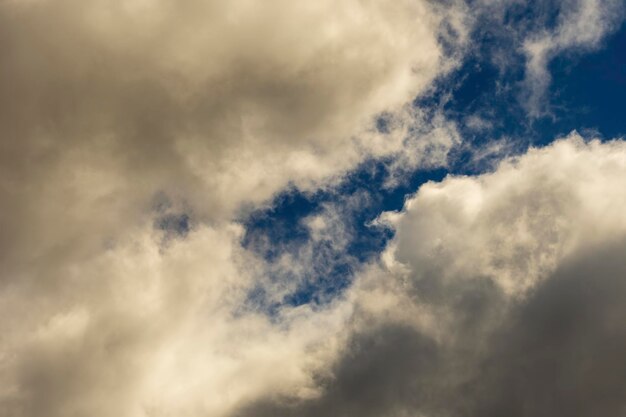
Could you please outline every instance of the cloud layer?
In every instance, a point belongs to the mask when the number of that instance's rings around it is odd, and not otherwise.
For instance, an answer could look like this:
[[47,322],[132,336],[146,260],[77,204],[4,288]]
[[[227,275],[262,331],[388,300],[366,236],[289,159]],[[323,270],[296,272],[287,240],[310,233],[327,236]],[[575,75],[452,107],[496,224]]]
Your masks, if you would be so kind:
[[[0,3],[0,230],[0,310],[0,414],[12,416],[107,416],[228,415],[236,404],[264,395],[282,394],[305,398],[318,392],[311,370],[324,370],[337,349],[341,324],[350,311],[349,305],[321,312],[309,307],[283,310],[277,318],[251,308],[246,301],[251,290],[265,279],[266,265],[241,247],[242,227],[235,221],[247,210],[267,203],[276,192],[291,184],[307,191],[333,182],[366,158],[396,155],[407,147],[421,153],[407,158],[407,164],[442,164],[454,136],[422,134],[421,117],[409,102],[455,63],[439,43],[453,32],[439,30],[454,10],[421,1],[324,1],[306,4],[289,1],[121,1],[35,0]],[[382,114],[391,121],[384,132],[376,128],[376,118]]]
[[314,399],[294,403],[288,399],[260,400],[243,409],[239,416],[321,416],[455,416],[470,415],[501,416],[620,414],[625,407],[620,354],[626,346],[626,338],[619,318],[624,314],[623,299],[625,287],[623,254],[626,242],[626,223],[621,212],[626,196],[622,191],[626,170],[626,145],[622,142],[587,142],[574,133],[548,147],[529,151],[526,155],[504,162],[495,172],[475,177],[453,177],[423,186],[400,213],[388,214],[384,220],[394,225],[397,235],[379,265],[364,273],[350,294],[355,307],[343,352],[334,363],[330,377],[322,378],[323,394]]
[[[626,340],[620,327],[623,265],[620,261],[626,236],[625,204],[626,148],[622,142],[586,141],[576,134],[502,163],[494,172],[473,177],[452,177],[422,186],[400,213],[387,213],[378,220],[397,233],[380,258],[367,266],[343,254],[351,238],[347,219],[369,196],[356,193],[302,220],[311,240],[272,263],[241,246],[245,228],[237,221],[290,185],[306,192],[332,186],[365,160],[382,160],[390,173],[382,185],[391,189],[417,168],[446,166],[449,150],[461,140],[455,125],[436,108],[423,109],[411,102],[461,62],[475,14],[461,2],[351,0],[339,1],[149,1],[12,0],[0,2],[0,344],[0,414],[12,417],[321,416],[366,416],[555,415],[617,414],[623,411],[620,357]],[[608,29],[602,25],[607,12],[599,2],[582,2],[564,15],[554,32],[525,44],[529,59],[528,74],[544,77],[549,58],[570,47],[595,46]],[[356,273],[351,287],[322,303],[284,304],[271,312],[251,300],[257,290],[266,292],[268,300],[278,303],[314,269],[332,277],[323,264],[326,256],[344,257]],[[584,36],[576,36],[569,23],[592,25]]]

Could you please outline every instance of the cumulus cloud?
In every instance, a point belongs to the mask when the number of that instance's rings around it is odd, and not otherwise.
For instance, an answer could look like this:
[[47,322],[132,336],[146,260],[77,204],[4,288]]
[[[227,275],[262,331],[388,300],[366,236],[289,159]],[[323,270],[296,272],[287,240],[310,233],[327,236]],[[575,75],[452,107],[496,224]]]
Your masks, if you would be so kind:
[[548,147],[530,150],[526,155],[505,161],[492,173],[474,177],[453,177],[423,186],[400,213],[389,214],[385,220],[394,226],[398,234],[383,257],[383,262],[362,275],[350,294],[354,307],[349,336],[329,375],[319,379],[325,391],[318,397],[294,403],[288,399],[262,399],[243,409],[238,415],[332,416],[455,416],[470,415],[501,416],[620,414],[625,409],[622,360],[620,354],[626,346],[621,318],[623,314],[626,226],[621,209],[626,201],[623,182],[626,177],[626,145],[621,141],[608,142],[586,141],[575,133]]
[[[254,309],[247,301],[251,289],[266,278],[264,262],[241,248],[242,228],[235,220],[246,210],[266,203],[277,192],[291,184],[305,190],[329,184],[364,160],[412,151],[433,140],[433,156],[412,156],[411,165],[440,163],[453,139],[408,134],[406,126],[418,124],[410,102],[456,63],[440,44],[444,37],[462,43],[462,23],[452,9],[425,1],[324,1],[308,2],[192,1],[146,0],[118,1],[37,0],[0,2],[0,246],[0,387],[0,414],[17,417],[56,416],[107,416],[229,415],[241,402],[264,396],[314,397],[320,389],[313,375],[323,374],[343,341],[342,324],[349,318],[352,305],[338,302],[319,309],[309,306],[282,309],[275,317]],[[382,113],[401,121],[387,132],[377,130],[376,117]]]
[[[311,241],[270,264],[242,246],[243,227],[236,221],[247,210],[265,205],[278,192],[291,184],[306,191],[329,185],[367,158],[383,158],[392,172],[386,185],[392,188],[408,170],[445,165],[448,150],[460,140],[455,125],[443,117],[414,108],[411,101],[455,65],[466,39],[466,8],[455,2],[354,0],[294,2],[128,0],[123,1],[32,0],[0,2],[0,292],[0,414],[15,417],[125,417],[286,415],[393,416],[536,414],[555,410],[573,392],[582,403],[570,402],[572,413],[616,413],[620,408],[619,367],[609,367],[624,343],[617,327],[620,261],[626,227],[622,214],[626,148],[619,142],[586,142],[576,135],[502,164],[495,172],[472,178],[452,178],[422,187],[401,212],[383,216],[397,234],[379,262],[362,270],[350,290],[322,304],[286,305],[271,313],[249,300],[260,285],[277,301],[305,279],[307,267],[329,275],[319,259],[342,254],[350,238],[342,210],[331,203],[304,221]],[[593,37],[574,40],[562,22],[541,54],[547,58],[574,45],[596,45]],[[558,325],[568,324],[547,348],[540,341]],[[368,197],[359,195],[346,205],[348,212]],[[549,379],[548,369],[577,381]],[[565,359],[566,369],[552,362],[557,354]],[[548,317],[547,326],[536,326],[536,316]],[[588,358],[601,353],[606,360],[597,363]],[[579,309],[582,301],[598,308]],[[598,277],[586,285],[590,270]],[[520,363],[520,349],[530,354]],[[576,328],[576,316],[586,320]]]
[[[378,2],[317,2],[308,6],[280,0],[271,3],[191,1],[180,4],[167,1],[91,2],[46,1],[4,2],[1,7],[2,45],[2,122],[3,231],[3,253],[26,253],[24,237],[38,234],[37,245],[57,246],[59,242],[79,238],[83,227],[99,227],[99,233],[122,227],[119,219],[141,216],[154,192],[163,191],[186,201],[203,220],[228,220],[243,202],[260,203],[291,182],[302,188],[310,188],[355,166],[362,158],[396,152],[402,148],[404,137],[374,134],[374,115],[399,110],[452,63],[445,58],[437,38],[444,15],[423,1],[403,1],[389,5]],[[65,202],[72,201],[72,222],[53,221],[69,214]],[[36,209],[45,203],[47,210]]]
[[273,323],[263,312],[243,310],[256,265],[239,246],[236,238],[242,232],[236,228],[217,231],[203,226],[194,230],[183,240],[173,241],[165,252],[149,224],[142,230],[136,230],[130,239],[80,264],[65,267],[62,286],[52,288],[41,282],[29,286],[14,284],[2,294],[3,333],[2,414],[19,416],[116,415],[226,415],[232,406],[245,399],[268,393],[286,393],[305,398],[316,393],[316,387],[309,374],[332,358],[338,325],[346,314],[339,308],[316,314],[307,308],[285,310]]

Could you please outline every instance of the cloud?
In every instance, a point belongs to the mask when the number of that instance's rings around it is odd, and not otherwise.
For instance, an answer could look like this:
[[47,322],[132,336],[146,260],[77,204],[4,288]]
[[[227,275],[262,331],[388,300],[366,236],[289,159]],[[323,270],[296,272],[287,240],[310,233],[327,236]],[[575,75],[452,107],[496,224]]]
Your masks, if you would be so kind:
[[240,228],[218,230],[202,226],[190,231],[186,238],[173,240],[164,250],[158,233],[147,223],[143,228],[134,230],[128,239],[90,259],[64,266],[62,285],[51,286],[44,274],[37,283],[13,282],[2,294],[2,363],[0,401],[2,414],[18,416],[59,416],[93,414],[104,416],[123,415],[132,416],[182,414],[226,415],[240,401],[274,393],[306,398],[315,394],[317,387],[311,376],[319,367],[321,373],[333,356],[339,342],[341,326],[350,311],[348,306],[339,306],[318,312],[308,307],[285,309],[272,319],[264,312],[246,308],[247,294],[257,280],[256,271],[263,268],[239,246]]
[[391,213],[383,220],[394,226],[397,234],[381,261],[361,276],[349,295],[354,308],[348,337],[329,374],[321,378],[322,395],[297,402],[289,398],[264,398],[251,403],[234,415],[277,416],[366,416],[559,415],[620,414],[626,405],[621,375],[624,370],[620,356],[626,344],[621,322],[625,287],[623,254],[626,240],[626,223],[621,212],[626,196],[622,191],[626,170],[626,145],[621,141],[606,142],[586,141],[574,133],[567,138],[502,163],[495,172],[473,177],[450,177],[439,183],[427,183],[407,202],[402,213]]
[[[610,389],[619,369],[607,365],[623,345],[616,325],[619,261],[626,225],[621,212],[626,150],[621,142],[586,142],[576,135],[502,164],[495,172],[472,178],[452,178],[422,187],[401,212],[384,216],[397,234],[379,263],[366,267],[347,292],[321,305],[285,306],[271,313],[249,301],[251,292],[260,284],[276,301],[295,283],[277,275],[304,275],[306,267],[326,274],[318,258],[320,248],[340,257],[350,236],[341,206],[329,204],[304,222],[312,239],[272,266],[241,246],[243,230],[237,219],[290,185],[309,191],[332,184],[364,160],[383,157],[390,169],[389,187],[412,169],[444,165],[448,150],[460,140],[453,122],[414,108],[410,102],[456,65],[466,41],[467,8],[452,1],[445,6],[426,1],[285,1],[124,1],[31,0],[0,3],[0,190],[0,414],[13,417],[120,416],[370,415],[385,416],[496,414],[502,410],[528,415],[532,399],[555,409],[542,395],[548,389],[543,358],[562,353],[580,386],[565,385],[554,397],[573,391],[590,400],[574,410],[612,413],[620,407],[619,389]],[[553,329],[534,326],[537,315],[566,324],[582,315],[589,338],[581,339],[570,326],[550,350],[538,341]],[[569,29],[557,29],[543,53],[545,57],[574,45],[596,45],[592,37],[570,41]],[[587,271],[598,271],[595,299],[583,289]],[[512,369],[521,345],[530,358],[522,375]],[[597,364],[587,360],[612,341],[614,348]],[[580,313],[580,298],[600,307]],[[569,291],[561,304],[551,302],[563,291]],[[360,194],[345,209],[362,203]]]
[[563,2],[559,9],[556,27],[550,30],[544,30],[527,35],[522,47],[527,59],[525,71],[525,85],[527,89],[525,100],[525,105],[530,115],[534,117],[540,116],[546,113],[545,104],[545,94],[550,85],[551,79],[548,67],[551,60],[557,55],[562,53],[593,50],[598,47],[603,39],[622,24],[624,10],[623,3],[618,0],[601,1],[597,0],[573,0]]
[[491,347],[489,356],[480,360],[477,372],[481,381],[465,388],[471,399],[465,406],[471,413],[489,416],[505,414],[515,416],[533,415],[537,416],[560,415],[583,416],[593,414],[619,415],[625,409],[624,388],[621,377],[625,370],[619,354],[626,346],[626,334],[615,318],[625,313],[621,300],[626,290],[624,276],[625,271],[622,255],[626,248],[624,239],[577,254],[576,258],[564,262],[552,275],[548,281],[534,292],[524,304],[515,308],[507,325],[498,330],[490,341]]
[[[155,192],[165,192],[187,203],[203,221],[229,220],[242,204],[260,204],[291,182],[301,188],[314,188],[352,168],[366,157],[388,155],[403,149],[403,136],[374,134],[374,117],[381,112],[397,112],[452,64],[443,53],[437,37],[445,13],[422,1],[401,1],[390,7],[379,2],[319,2],[307,6],[281,0],[262,5],[245,2],[188,1],[183,6],[166,1],[92,2],[44,1],[3,3],[0,9],[3,71],[0,82],[6,93],[1,104],[4,141],[2,145],[3,209],[3,253],[21,256],[34,239],[47,249],[72,239],[84,239],[80,229],[95,228],[99,234],[126,227],[120,219],[140,219]],[[72,215],[61,227],[53,219]],[[26,243],[23,236],[37,237]]]
[[[34,0],[0,2],[0,15],[0,243],[0,414],[14,417],[228,415],[242,402],[276,394],[309,399],[320,391],[313,375],[324,374],[343,342],[343,324],[350,318],[351,304],[339,302],[322,307],[283,308],[275,317],[248,305],[249,291],[266,280],[267,265],[241,247],[242,227],[236,222],[246,210],[268,203],[272,196],[290,184],[308,191],[331,183],[364,160],[430,147],[416,143],[431,140],[427,134],[405,138],[406,126],[418,124],[410,102],[457,62],[443,51],[440,38],[462,29],[461,22],[451,22],[445,35],[439,30],[454,11],[427,1],[322,1],[305,3],[288,1],[123,1]],[[434,157],[411,157],[411,164],[441,164],[451,139],[436,136]],[[376,130],[376,117],[382,113],[398,118],[398,127],[384,133]]]
[[[604,144],[594,141],[587,144],[575,133],[565,140],[561,140],[546,148],[532,149],[524,156],[503,162],[495,173],[472,177],[449,178],[438,184],[431,183],[421,188],[416,197],[406,202],[406,213],[398,217],[395,259],[410,266],[427,265],[434,270],[419,272],[425,276],[436,275],[441,283],[447,277],[454,279],[461,270],[463,275],[490,277],[508,294],[519,294],[532,287],[562,259],[581,245],[591,244],[597,239],[603,240],[623,231],[624,223],[616,207],[625,197],[610,191],[620,188],[623,144],[620,140]],[[611,176],[606,170],[615,169]]]

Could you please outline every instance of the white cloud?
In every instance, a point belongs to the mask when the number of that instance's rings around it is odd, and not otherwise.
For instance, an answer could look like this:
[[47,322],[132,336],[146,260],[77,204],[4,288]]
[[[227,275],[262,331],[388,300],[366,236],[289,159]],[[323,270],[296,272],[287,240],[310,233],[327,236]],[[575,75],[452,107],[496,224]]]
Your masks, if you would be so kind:
[[[312,377],[315,372],[324,372],[326,364],[331,362],[341,340],[339,332],[350,311],[350,305],[338,306],[315,312],[308,307],[285,309],[272,321],[265,313],[245,309],[245,299],[261,268],[239,245],[240,229],[217,231],[204,226],[194,230],[183,240],[172,241],[166,250],[161,245],[150,224],[133,232],[128,240],[117,242],[116,246],[91,259],[65,266],[59,286],[46,286],[46,281],[27,284],[14,282],[2,295],[2,365],[0,397],[4,414],[22,416],[59,416],[93,414],[104,416],[155,416],[196,414],[227,415],[243,401],[266,395],[289,395],[300,399],[315,396],[318,389]],[[40,280],[52,279],[43,275]]]
[[439,183],[429,183],[423,186],[413,198],[407,201],[404,212],[390,217],[398,233],[392,247],[395,261],[407,265],[412,271],[412,279],[419,281],[422,276],[436,275],[442,281],[488,277],[510,295],[521,295],[551,273],[564,258],[576,251],[599,242],[609,241],[626,233],[626,224],[619,208],[626,200],[626,195],[614,191],[623,189],[623,180],[626,169],[626,147],[621,140],[602,144],[598,141],[586,142],[574,132],[569,137],[544,148],[532,149],[525,155],[504,161],[495,172],[474,177],[450,177]]
[[[82,251],[97,250],[103,237],[109,239],[143,217],[155,192],[163,192],[186,203],[200,221],[229,221],[242,204],[260,204],[290,183],[307,190],[333,180],[367,157],[389,155],[404,150],[404,128],[383,135],[374,130],[374,117],[381,112],[408,114],[403,106],[454,63],[444,57],[437,38],[440,24],[448,12],[442,7],[434,9],[425,1],[400,1],[390,5],[377,1],[324,1],[306,5],[278,0],[267,3],[191,1],[182,5],[164,1],[109,2],[45,1],[14,3],[0,5],[4,67],[0,81],[4,91],[0,121],[5,139],[2,144],[2,206],[0,222],[4,231],[0,243],[6,258],[29,262],[28,254],[64,249],[60,247],[81,240]],[[449,142],[437,140],[433,163],[441,163]],[[418,148],[428,147],[429,137],[422,135]]]
[[[625,148],[621,143],[585,143],[574,137],[504,164],[495,173],[474,178],[458,178],[424,186],[395,219],[397,238],[384,256],[388,269],[366,271],[347,295],[325,306],[284,308],[272,316],[255,310],[246,299],[259,282],[278,300],[289,283],[272,282],[271,267],[241,247],[242,228],[234,220],[248,206],[258,207],[290,183],[309,190],[333,181],[368,157],[393,156],[391,182],[407,169],[444,164],[448,149],[459,140],[455,126],[439,116],[430,120],[406,104],[456,63],[444,55],[438,38],[443,19],[461,35],[447,39],[465,43],[463,7],[447,9],[427,1],[285,1],[109,1],[38,0],[0,4],[0,89],[9,93],[0,97],[0,263],[0,413],[16,417],[233,415],[249,402],[287,398],[298,404],[326,398],[321,380],[331,379],[351,337],[371,325],[400,321],[444,340],[447,336],[437,308],[416,299],[414,289],[435,276],[444,285],[485,276],[513,300],[539,284],[566,257],[586,245],[622,235],[626,226],[619,213],[626,199],[609,191],[623,188]],[[321,215],[306,220],[315,242],[328,240],[341,253],[346,232],[337,209],[329,205]],[[154,227],[164,212],[190,214],[193,226],[185,237]],[[278,266],[293,272],[313,261],[315,247],[308,245]],[[374,118],[382,113],[389,118],[389,132],[377,131]],[[163,194],[174,201],[163,209]]]
[[624,254],[626,223],[623,213],[626,197],[626,142],[619,140],[608,142],[586,141],[574,133],[550,145],[503,162],[494,172],[472,177],[450,177],[441,182],[424,184],[400,213],[388,213],[382,220],[394,226],[397,234],[380,262],[361,274],[346,296],[354,311],[344,332],[348,341],[332,363],[330,376],[320,378],[324,390],[314,398],[287,401],[283,398],[262,397],[243,408],[239,416],[407,416],[411,415],[554,416],[564,412],[576,416],[619,413],[624,408],[623,355],[626,339],[622,323],[626,290]]
[[597,48],[605,36],[617,28],[623,19],[623,2],[619,0],[571,0],[563,2],[560,7],[557,24],[554,29],[531,34],[525,40],[522,47],[527,59],[526,66],[525,85],[528,90],[526,94],[525,104],[531,116],[536,117],[546,114],[545,103],[545,94],[551,82],[551,77],[548,68],[549,63],[556,55],[567,52],[591,50]]
[[[319,394],[314,375],[324,374],[342,342],[342,327],[352,307],[339,302],[317,312],[308,306],[282,310],[275,318],[249,308],[246,298],[268,269],[240,246],[242,228],[234,222],[241,210],[264,203],[290,183],[309,190],[332,181],[366,158],[397,154],[405,148],[404,128],[384,134],[375,132],[375,116],[382,112],[410,117],[405,105],[455,62],[444,56],[438,40],[439,26],[450,11],[423,1],[322,1],[305,3],[288,1],[110,1],[41,0],[0,3],[0,90],[0,149],[0,285],[0,413],[18,417],[228,415],[242,402],[261,396],[289,395],[301,399]],[[164,214],[189,214],[193,226],[184,239],[154,226]],[[442,163],[448,141],[437,137],[434,163]],[[171,208],[162,202],[164,195],[171,200]]]

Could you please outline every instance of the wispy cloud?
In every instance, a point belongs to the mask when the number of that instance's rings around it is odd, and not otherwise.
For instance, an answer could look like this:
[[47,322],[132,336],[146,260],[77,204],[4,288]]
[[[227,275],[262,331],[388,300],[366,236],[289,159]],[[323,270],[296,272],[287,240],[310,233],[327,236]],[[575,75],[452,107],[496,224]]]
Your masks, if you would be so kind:
[[526,66],[525,85],[527,89],[524,99],[526,107],[531,117],[537,117],[549,113],[545,96],[551,82],[549,67],[550,62],[555,56],[565,53],[574,53],[591,50],[597,48],[605,37],[619,27],[623,20],[624,14],[624,3],[618,0],[599,1],[595,0],[564,1],[560,8],[555,28],[542,30],[537,33],[530,33],[523,42],[523,50],[527,59]]

